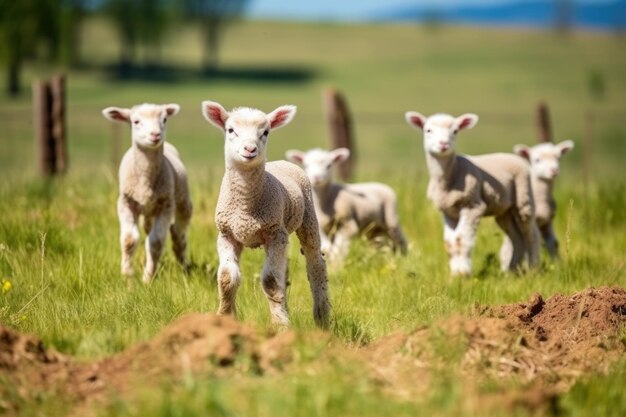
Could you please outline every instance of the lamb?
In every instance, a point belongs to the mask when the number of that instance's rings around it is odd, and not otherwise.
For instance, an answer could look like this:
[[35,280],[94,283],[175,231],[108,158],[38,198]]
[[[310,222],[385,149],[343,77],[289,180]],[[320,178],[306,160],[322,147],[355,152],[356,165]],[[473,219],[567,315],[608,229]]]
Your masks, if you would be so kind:
[[511,256],[500,255],[501,269],[506,270],[517,270],[526,256],[530,266],[537,265],[539,253],[536,234],[533,230],[535,218],[535,207],[530,182],[529,168],[525,160],[516,155],[500,153],[471,156],[457,155],[454,148],[455,137],[460,130],[473,128],[478,121],[478,116],[470,113],[456,117],[446,114],[436,114],[428,117],[416,112],[406,112],[407,123],[424,131],[424,148],[430,177],[427,196],[443,214],[444,224],[444,241],[446,250],[449,255],[449,264],[452,275],[470,275],[472,271],[471,252],[475,243],[476,233],[481,217],[494,216],[497,223],[511,241],[513,246]]
[[399,224],[399,218],[397,213],[395,192],[387,185],[377,182],[349,184],[341,184],[333,182],[331,172],[332,165],[347,160],[351,154],[348,148],[341,148],[329,151],[317,148],[304,152],[297,150],[289,150],[286,154],[287,159],[298,163],[303,166],[312,185],[316,213],[319,223],[322,240],[322,248],[332,262],[340,262],[348,252],[350,240],[359,233],[363,233],[372,238],[376,236],[385,235],[391,239],[394,251],[399,249],[403,255],[407,253],[407,244]]
[[552,194],[553,184],[559,172],[559,162],[561,157],[574,148],[574,144],[570,139],[557,144],[549,143],[543,143],[530,147],[523,145],[515,145],[514,152],[528,161],[530,165],[531,181],[536,210],[536,222],[544,242],[547,252],[552,259],[558,258],[558,241],[554,232],[552,223],[556,212],[556,204]]
[[181,265],[187,270],[187,231],[192,213],[192,206],[188,188],[186,170],[175,147],[166,141],[166,122],[168,117],[176,115],[181,107],[176,104],[141,104],[131,108],[107,107],[102,112],[105,117],[112,121],[130,123],[132,130],[132,146],[124,155],[119,168],[119,196],[117,202],[117,209],[120,226],[121,258],[121,274],[131,277],[134,273],[132,258],[140,240],[139,219],[143,215],[143,227],[146,234],[146,260],[143,275],[143,283],[150,283],[154,276],[165,245],[168,227],[172,236],[174,254]]
[[306,268],[313,299],[313,317],[318,326],[327,327],[330,307],[328,296],[326,265],[321,252],[320,239],[310,183],[302,169],[296,165],[286,161],[266,162],[266,150],[269,133],[289,123],[295,116],[296,106],[281,106],[268,114],[253,108],[240,107],[228,112],[218,103],[205,100],[202,104],[202,113],[207,120],[225,133],[225,170],[216,207],[215,221],[219,232],[217,242],[219,265],[217,274],[219,297],[218,314],[236,314],[235,298],[241,279],[239,263],[240,255],[244,247],[254,248],[264,246],[266,260],[261,273],[262,287],[268,301],[273,323],[283,326],[289,325],[286,301],[287,271],[287,250],[289,235],[295,231],[301,244],[301,250],[306,259]]

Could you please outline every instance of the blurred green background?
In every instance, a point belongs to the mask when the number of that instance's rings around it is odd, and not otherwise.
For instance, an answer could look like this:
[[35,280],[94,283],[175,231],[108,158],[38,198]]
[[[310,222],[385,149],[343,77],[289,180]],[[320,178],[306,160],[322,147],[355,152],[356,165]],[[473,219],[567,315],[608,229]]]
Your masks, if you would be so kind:
[[[4,178],[35,176],[30,81],[61,72],[68,74],[67,113],[70,175],[100,175],[103,167],[115,173],[117,161],[131,140],[126,127],[115,128],[99,114],[106,105],[129,106],[143,102],[178,102],[183,110],[169,126],[168,139],[178,146],[194,177],[220,168],[222,156],[220,135],[200,117],[199,102],[207,98],[218,101],[228,108],[243,105],[269,110],[289,102],[299,107],[292,126],[272,136],[269,159],[282,158],[286,149],[329,145],[321,93],[327,87],[337,88],[346,98],[352,112],[360,161],[356,179],[411,174],[421,182],[425,176],[420,134],[407,126],[402,115],[412,109],[425,114],[475,112],[481,117],[477,128],[460,136],[459,151],[471,154],[510,150],[515,143],[537,142],[536,107],[540,100],[549,104],[555,140],[573,139],[577,149],[565,159],[563,181],[580,182],[585,175],[590,182],[619,179],[626,142],[626,70],[625,37],[609,32],[557,32],[551,29],[489,28],[438,25],[386,24],[294,23],[246,20],[238,16],[240,9],[227,10],[230,14],[211,24],[209,12],[193,14],[194,1],[182,2],[185,7],[162,1],[161,12],[122,10],[122,19],[115,14],[119,1],[106,1],[100,9],[80,9],[72,15],[72,1],[63,7],[44,1],[59,18],[51,37],[32,16],[16,25],[25,31],[29,24],[39,27],[22,55],[18,95],[0,95],[0,175]],[[11,31],[4,12],[2,79],[9,79]],[[217,30],[212,50],[207,42],[207,21]],[[131,19],[132,35],[125,32],[124,19]],[[18,2],[26,8],[30,1]]]

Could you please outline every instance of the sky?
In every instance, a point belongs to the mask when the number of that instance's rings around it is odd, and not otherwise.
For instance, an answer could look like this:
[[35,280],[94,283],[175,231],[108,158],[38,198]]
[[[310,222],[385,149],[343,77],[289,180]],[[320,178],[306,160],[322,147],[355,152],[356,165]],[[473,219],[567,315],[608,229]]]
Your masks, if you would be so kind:
[[[451,7],[462,5],[491,5],[507,3],[518,3],[524,0],[250,0],[247,10],[247,16],[254,18],[264,18],[293,20],[331,20],[348,21],[371,20],[379,12],[392,10],[406,6],[437,6],[438,8]],[[606,3],[612,0],[575,0],[576,3]]]

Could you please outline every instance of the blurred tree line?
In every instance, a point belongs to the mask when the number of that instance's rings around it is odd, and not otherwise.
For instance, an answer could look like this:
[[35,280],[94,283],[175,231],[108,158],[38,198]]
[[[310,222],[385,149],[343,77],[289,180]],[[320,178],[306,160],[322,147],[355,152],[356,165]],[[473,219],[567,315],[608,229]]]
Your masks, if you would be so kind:
[[84,21],[88,15],[101,14],[108,18],[116,30],[120,44],[119,66],[122,73],[136,64],[138,47],[147,51],[147,61],[154,64],[159,63],[161,46],[169,30],[188,22],[199,25],[203,52],[202,70],[208,73],[216,70],[218,63],[218,49],[221,35],[227,24],[242,13],[249,0],[0,0],[0,61],[4,68],[6,93],[11,96],[19,94],[21,87],[21,74],[24,63],[29,60],[39,60],[71,67],[81,66],[81,38]]

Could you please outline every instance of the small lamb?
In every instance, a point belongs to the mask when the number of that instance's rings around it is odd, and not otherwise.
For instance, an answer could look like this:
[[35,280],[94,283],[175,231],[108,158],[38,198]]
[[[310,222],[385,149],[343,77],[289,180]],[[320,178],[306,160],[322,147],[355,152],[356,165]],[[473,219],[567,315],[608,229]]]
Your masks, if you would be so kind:
[[444,215],[444,240],[446,249],[450,257],[450,268],[453,275],[470,275],[472,270],[471,251],[475,243],[476,233],[481,217],[494,216],[497,223],[513,243],[511,257],[506,257],[501,253],[500,261],[502,270],[517,270],[526,256],[531,267],[538,263],[537,237],[533,230],[535,218],[535,211],[530,181],[529,167],[523,159],[515,155],[502,153],[469,156],[457,155],[454,148],[455,135],[461,130],[474,127],[479,120],[476,114],[466,114],[456,117],[445,114],[436,114],[428,117],[416,112],[406,112],[407,123],[424,131],[424,147],[430,178],[427,196]]
[[130,123],[132,130],[132,146],[124,155],[119,168],[119,194],[117,208],[121,231],[120,236],[122,257],[121,264],[121,273],[128,276],[133,275],[132,256],[140,240],[139,217],[143,216],[143,227],[148,236],[146,240],[146,261],[143,276],[143,283],[151,283],[164,248],[168,229],[172,233],[173,250],[178,261],[186,270],[187,231],[192,213],[192,204],[190,199],[185,168],[176,149],[166,141],[166,122],[168,117],[179,113],[180,106],[176,104],[141,104],[131,108],[107,107],[102,112],[106,118],[112,121]]
[[299,239],[306,262],[307,274],[313,298],[313,313],[316,323],[322,327],[327,326],[330,307],[327,291],[327,272],[320,246],[320,238],[310,183],[301,168],[287,161],[266,162],[266,150],[269,132],[290,123],[295,114],[296,106],[281,106],[268,114],[256,109],[241,107],[228,112],[218,103],[205,100],[202,104],[202,113],[207,120],[225,133],[225,172],[221,186],[216,209],[215,220],[219,231],[217,245],[219,258],[218,283],[220,301],[218,314],[236,314],[235,298],[241,279],[239,260],[243,247],[255,248],[263,245],[267,256],[261,274],[262,287],[267,298],[273,322],[286,327],[289,322],[286,302],[287,270],[287,247],[290,234],[295,231]]
[[549,143],[543,143],[530,147],[521,144],[514,147],[514,152],[527,160],[530,165],[531,177],[531,181],[536,209],[536,222],[546,247],[548,253],[552,259],[558,258],[558,241],[554,232],[552,223],[556,213],[556,203],[552,194],[553,184],[559,172],[559,162],[561,157],[574,148],[574,144],[570,139],[557,144]]
[[350,151],[346,148],[340,148],[330,151],[317,148],[304,152],[297,150],[289,150],[286,154],[286,158],[303,166],[313,188],[316,214],[319,222],[323,251],[329,255],[329,261],[340,262],[348,252],[350,240],[360,232],[371,238],[382,235],[388,236],[392,240],[394,250],[399,249],[403,255],[407,253],[407,244],[399,224],[396,203],[396,193],[388,186],[378,182],[347,184],[340,184],[332,181],[332,165],[349,159]]

